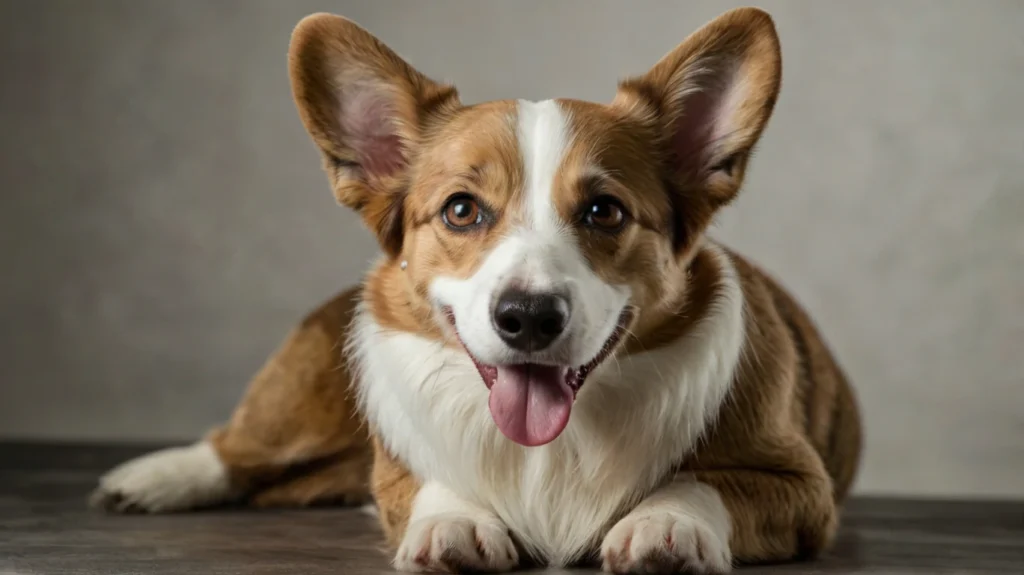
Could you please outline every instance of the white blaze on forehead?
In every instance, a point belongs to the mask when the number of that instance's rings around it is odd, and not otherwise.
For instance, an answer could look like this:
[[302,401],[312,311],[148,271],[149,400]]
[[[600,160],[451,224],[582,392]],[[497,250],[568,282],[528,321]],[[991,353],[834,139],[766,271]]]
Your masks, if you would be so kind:
[[563,225],[556,211],[552,195],[555,177],[560,167],[570,140],[568,118],[557,102],[550,100],[535,102],[520,100],[518,104],[518,117],[517,136],[524,170],[525,198],[525,225],[532,231],[546,234],[559,235]]

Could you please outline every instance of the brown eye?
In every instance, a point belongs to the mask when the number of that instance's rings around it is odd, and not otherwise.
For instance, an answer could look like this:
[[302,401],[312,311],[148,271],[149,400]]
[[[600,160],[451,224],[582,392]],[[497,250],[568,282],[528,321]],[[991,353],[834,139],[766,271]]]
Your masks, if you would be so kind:
[[483,213],[475,199],[466,194],[460,194],[455,196],[446,203],[442,211],[442,218],[444,222],[449,228],[456,229],[464,229],[477,225],[483,221]]
[[594,200],[587,205],[584,213],[583,222],[587,225],[608,232],[612,232],[620,230],[625,223],[627,216],[626,211],[618,200],[608,196],[603,196]]

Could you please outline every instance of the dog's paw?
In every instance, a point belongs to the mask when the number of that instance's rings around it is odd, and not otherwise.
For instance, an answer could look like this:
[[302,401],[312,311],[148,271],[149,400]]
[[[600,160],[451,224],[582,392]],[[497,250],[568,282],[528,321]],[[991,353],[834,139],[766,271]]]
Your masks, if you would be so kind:
[[226,469],[209,443],[202,442],[191,446],[161,450],[129,461],[111,470],[100,479],[99,485],[90,498],[90,504],[94,507],[117,512],[156,513],[178,511],[221,503],[228,499],[231,489]]
[[731,569],[731,555],[728,542],[706,521],[693,515],[670,512],[656,512],[648,514],[627,516],[612,528],[604,540],[601,551],[604,571],[620,574],[633,573],[728,573]]
[[506,527],[497,519],[479,521],[475,519],[456,515],[441,515],[421,519],[410,524],[395,559],[395,567],[401,571],[458,573],[465,572],[496,572],[512,570],[519,564],[518,553]]

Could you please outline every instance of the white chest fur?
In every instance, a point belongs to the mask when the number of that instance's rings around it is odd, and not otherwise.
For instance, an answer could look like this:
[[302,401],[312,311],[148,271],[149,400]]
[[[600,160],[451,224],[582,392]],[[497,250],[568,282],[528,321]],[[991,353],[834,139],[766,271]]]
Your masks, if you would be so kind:
[[724,256],[719,258],[723,271],[717,299],[709,315],[699,323],[693,333],[657,350],[609,361],[593,373],[579,394],[568,427],[558,439],[542,447],[526,448],[507,440],[497,429],[488,410],[488,392],[467,355],[418,336],[382,330],[364,309],[357,318],[352,353],[359,367],[359,391],[362,409],[387,447],[422,481],[439,481],[461,497],[495,513],[534,554],[552,564],[565,566],[593,547],[618,516],[652,489],[693,446],[727,394],[743,342],[743,298],[733,269]]

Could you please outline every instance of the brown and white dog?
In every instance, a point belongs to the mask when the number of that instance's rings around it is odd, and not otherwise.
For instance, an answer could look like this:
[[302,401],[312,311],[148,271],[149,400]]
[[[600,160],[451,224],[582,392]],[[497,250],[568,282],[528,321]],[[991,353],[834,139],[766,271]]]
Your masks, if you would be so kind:
[[623,81],[610,105],[569,100],[493,102],[462,106],[453,87],[428,80],[356,23],[323,13],[303,19],[293,34],[289,57],[291,82],[301,118],[320,150],[337,200],[360,214],[386,252],[358,289],[344,292],[305,319],[255,378],[230,422],[195,445],[152,453],[103,476],[93,501],[109,510],[166,512],[241,500],[257,507],[374,500],[400,570],[506,570],[529,564],[562,566],[598,562],[609,571],[726,572],[735,564],[807,557],[827,548],[857,466],[861,442],[858,412],[851,389],[815,327],[795,301],[762,271],[704,235],[714,213],[737,195],[753,148],[772,112],[780,84],[780,49],[771,17],[748,7],[726,13],[696,32],[643,75]]

